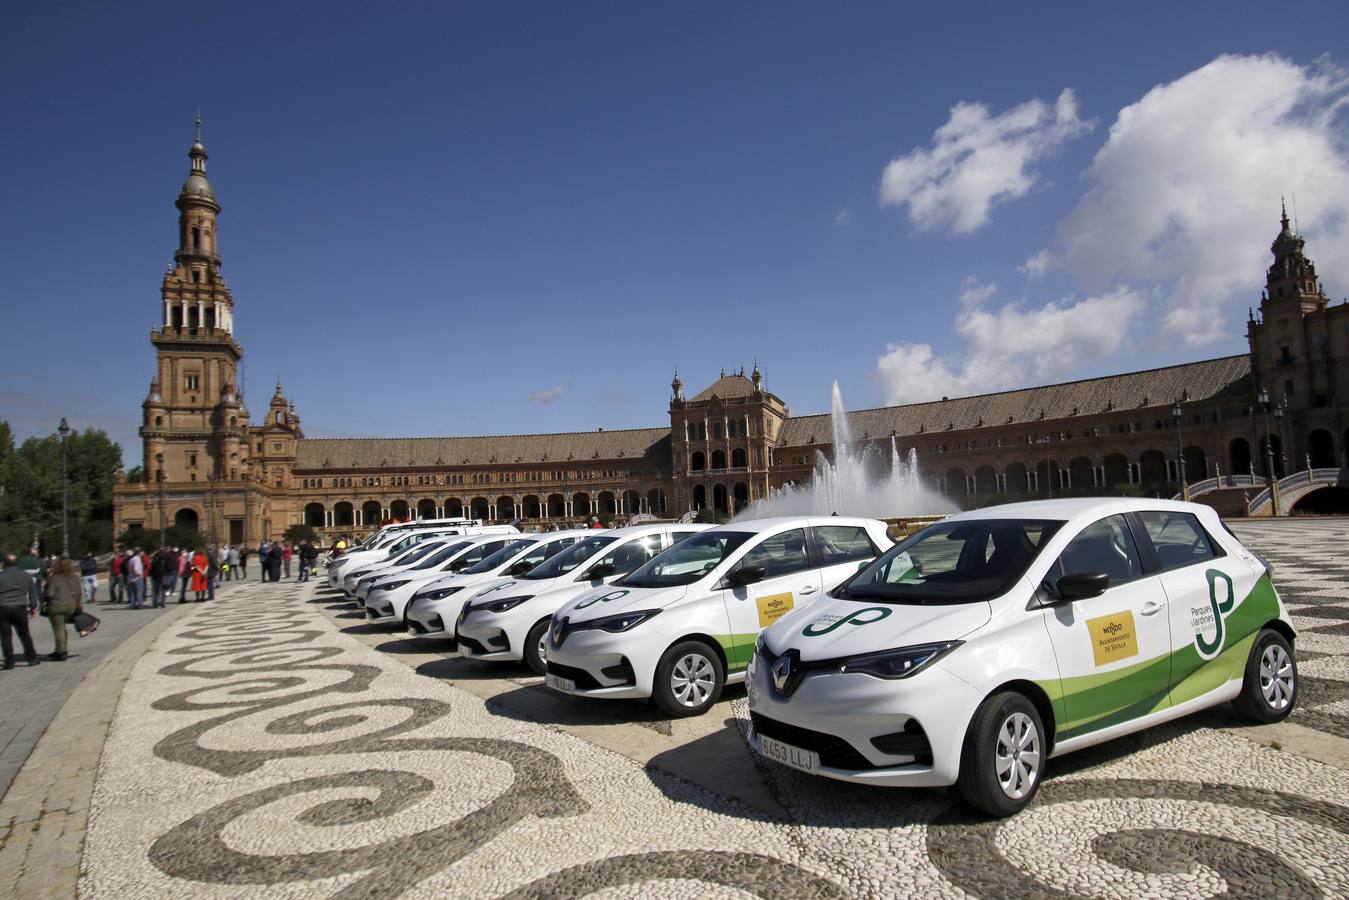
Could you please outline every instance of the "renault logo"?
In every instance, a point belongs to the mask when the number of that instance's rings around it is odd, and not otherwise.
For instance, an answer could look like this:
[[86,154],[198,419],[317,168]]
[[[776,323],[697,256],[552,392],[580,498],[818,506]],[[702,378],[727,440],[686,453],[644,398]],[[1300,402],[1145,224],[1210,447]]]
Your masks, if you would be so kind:
[[551,628],[551,634],[553,642],[557,647],[561,645],[566,633],[566,627],[569,619],[565,617],[561,619],[554,619]]
[[771,676],[775,690],[780,693],[784,691],[789,679],[791,675],[792,661],[792,657],[788,655],[784,655],[777,660],[771,667]]

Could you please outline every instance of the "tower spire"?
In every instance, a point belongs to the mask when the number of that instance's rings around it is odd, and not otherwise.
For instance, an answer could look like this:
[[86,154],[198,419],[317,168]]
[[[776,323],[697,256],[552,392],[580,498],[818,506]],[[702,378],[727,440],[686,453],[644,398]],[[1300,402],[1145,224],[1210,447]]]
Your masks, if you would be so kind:
[[200,109],[198,108],[195,120],[195,144],[201,144],[201,126],[202,122],[200,114]]
[[1285,198],[1281,195],[1281,224],[1284,231],[1288,231],[1290,222],[1287,212]]

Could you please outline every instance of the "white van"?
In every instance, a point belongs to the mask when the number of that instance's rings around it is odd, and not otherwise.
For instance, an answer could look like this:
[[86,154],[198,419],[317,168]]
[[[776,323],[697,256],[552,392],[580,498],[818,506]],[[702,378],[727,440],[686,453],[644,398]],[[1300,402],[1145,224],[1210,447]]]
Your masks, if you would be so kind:
[[1241,545],[1208,506],[1170,501],[1095,498],[1010,504],[967,512],[932,525],[893,548],[830,598],[781,619],[762,635],[750,666],[751,742],[763,755],[789,766],[836,779],[883,786],[957,786],[966,803],[995,816],[1012,815],[1032,801],[1048,759],[1231,700],[1244,717],[1263,723],[1281,720],[1292,711],[1298,690],[1293,628],[1264,562]]
[[456,631],[461,655],[485,661],[524,661],[540,676],[545,673],[546,633],[552,613],[581,594],[624,577],[668,547],[708,527],[704,525],[664,523],[591,532],[566,549],[522,575],[481,590],[462,605]]
[[677,544],[616,583],[584,594],[554,613],[548,634],[546,684],[565,693],[611,698],[650,698],[671,717],[702,714],[718,699],[724,684],[741,682],[759,632],[790,611],[812,603],[893,544],[879,520],[831,516],[779,518],[735,522],[702,531]]

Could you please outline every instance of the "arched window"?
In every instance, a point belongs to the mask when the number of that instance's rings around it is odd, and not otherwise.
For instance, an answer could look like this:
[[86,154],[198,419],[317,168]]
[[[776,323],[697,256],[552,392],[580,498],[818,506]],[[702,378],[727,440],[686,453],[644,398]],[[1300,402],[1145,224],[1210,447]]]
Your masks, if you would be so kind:
[[201,239],[200,229],[195,226],[191,228],[192,244],[192,250],[200,250]]
[[733,468],[745,468],[748,466],[746,449],[742,448],[733,448],[731,456],[731,463]]
[[692,471],[703,471],[706,467],[705,457],[702,451],[695,451],[691,456],[691,462],[690,467]]
[[711,459],[711,468],[715,470],[726,469],[726,453],[722,450],[718,449],[713,451]]

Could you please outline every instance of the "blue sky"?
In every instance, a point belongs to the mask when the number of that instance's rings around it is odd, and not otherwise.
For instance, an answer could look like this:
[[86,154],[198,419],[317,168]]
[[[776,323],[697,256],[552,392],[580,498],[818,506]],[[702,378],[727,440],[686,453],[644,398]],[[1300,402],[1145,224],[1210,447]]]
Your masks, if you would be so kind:
[[1332,298],[1349,294],[1349,175],[1345,160],[1345,3],[1299,3],[1295,27],[1273,27],[1268,3],[1115,4],[545,4],[33,4],[9,13],[0,42],[4,127],[0,132],[0,303],[22,335],[0,359],[0,412],[21,434],[50,431],[63,414],[77,427],[104,427],[135,457],[139,407],[154,367],[147,333],[159,318],[158,281],[174,250],[177,194],[198,106],[221,214],[220,245],[246,358],[246,399],[258,418],[280,374],[311,436],[505,433],[662,425],[674,367],[694,391],[727,369],[761,361],[769,386],[800,413],[826,410],[834,378],[851,407],[1020,386],[1243,351],[1245,309],[1256,302],[1282,193],[1297,194],[1301,227]]

